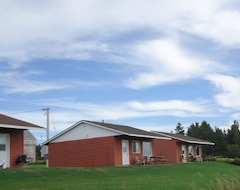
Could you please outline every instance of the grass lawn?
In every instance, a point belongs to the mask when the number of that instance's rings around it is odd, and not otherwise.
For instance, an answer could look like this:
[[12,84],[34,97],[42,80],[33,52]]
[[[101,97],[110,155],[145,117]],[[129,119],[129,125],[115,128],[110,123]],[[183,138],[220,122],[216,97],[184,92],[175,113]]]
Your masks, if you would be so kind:
[[240,167],[224,163],[214,162],[209,162],[207,163],[173,164],[169,165],[134,166],[124,167],[112,167],[90,168],[49,168],[33,166],[28,166],[24,168],[0,170],[0,189],[9,190],[7,189],[16,190],[66,190],[77,190],[81,189],[86,190],[134,190],[191,190],[201,190],[205,189],[210,190],[216,190],[220,189],[229,190],[240,190]]

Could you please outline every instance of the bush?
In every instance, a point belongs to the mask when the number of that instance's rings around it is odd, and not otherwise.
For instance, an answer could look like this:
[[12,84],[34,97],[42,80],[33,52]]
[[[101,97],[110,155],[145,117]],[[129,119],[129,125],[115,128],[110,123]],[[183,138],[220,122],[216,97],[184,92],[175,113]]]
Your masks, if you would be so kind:
[[235,159],[231,158],[222,158],[218,157],[216,160],[216,161],[221,162],[222,162],[230,164],[239,165],[240,167],[240,158],[233,158]]
[[232,163],[232,164],[240,166],[240,158],[235,158]]
[[204,156],[203,159],[203,161],[216,161],[216,157],[212,156]]

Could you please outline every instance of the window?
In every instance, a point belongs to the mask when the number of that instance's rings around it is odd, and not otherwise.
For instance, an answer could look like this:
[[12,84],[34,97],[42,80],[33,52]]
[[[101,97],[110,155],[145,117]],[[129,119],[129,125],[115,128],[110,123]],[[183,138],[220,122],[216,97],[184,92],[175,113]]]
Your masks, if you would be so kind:
[[148,156],[148,157],[152,156],[152,149],[151,142],[144,142],[142,143],[143,149],[143,156]]
[[135,153],[140,153],[141,152],[140,149],[140,142],[138,141],[133,141],[132,144],[132,152]]
[[191,145],[187,148],[189,148],[189,156],[193,156],[193,147]]
[[199,157],[200,153],[200,147],[198,145],[196,148],[196,155],[198,155]]
[[6,151],[6,145],[4,144],[0,144],[0,151]]

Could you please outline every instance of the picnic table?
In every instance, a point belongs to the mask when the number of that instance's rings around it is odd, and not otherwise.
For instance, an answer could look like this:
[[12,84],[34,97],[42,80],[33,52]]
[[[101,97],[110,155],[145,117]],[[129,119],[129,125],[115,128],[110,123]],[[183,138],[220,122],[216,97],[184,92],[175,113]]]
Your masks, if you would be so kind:
[[167,163],[167,159],[163,156],[151,156],[150,158],[150,162],[154,164],[162,164]]

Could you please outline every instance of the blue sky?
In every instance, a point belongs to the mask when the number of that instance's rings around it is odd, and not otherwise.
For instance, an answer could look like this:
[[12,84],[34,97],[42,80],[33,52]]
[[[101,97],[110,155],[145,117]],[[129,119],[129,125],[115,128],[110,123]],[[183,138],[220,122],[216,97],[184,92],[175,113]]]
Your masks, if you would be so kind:
[[[1,25],[0,36],[0,113],[45,126],[46,116],[42,109],[50,107],[50,137],[82,119],[109,122],[128,125],[148,130],[174,131],[176,125],[179,121],[187,130],[191,123],[206,121],[210,123],[212,127],[228,128],[235,119],[240,120],[240,77],[239,73],[240,51],[240,3],[236,0],[191,1],[185,0],[179,2],[175,0],[123,0],[119,1],[99,0],[78,1],[74,0],[33,1],[26,0],[22,1],[13,0],[0,2],[0,21]],[[34,131],[39,143],[45,140],[45,132]]]

